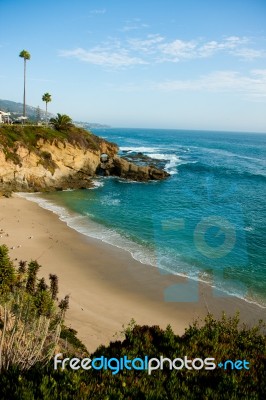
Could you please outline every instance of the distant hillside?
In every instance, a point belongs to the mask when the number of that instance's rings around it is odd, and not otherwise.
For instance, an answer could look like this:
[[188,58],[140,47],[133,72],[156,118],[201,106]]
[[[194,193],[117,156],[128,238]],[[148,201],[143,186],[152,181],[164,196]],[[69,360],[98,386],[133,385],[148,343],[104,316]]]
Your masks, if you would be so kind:
[[110,126],[105,124],[94,123],[90,122],[74,121],[75,125],[76,125],[85,129],[89,130],[93,129],[97,129],[110,128]]
[[[9,112],[11,113],[11,117],[13,120],[22,115],[23,115],[23,103],[13,102],[15,101],[4,100],[0,99],[0,110],[4,111]],[[45,119],[45,111],[41,109],[40,108],[38,112],[38,108],[27,105],[26,106],[26,114],[29,119],[35,121],[39,119],[40,116],[41,119]],[[48,118],[50,118],[54,117],[54,114],[48,112],[47,114]],[[39,116],[38,115],[39,112]]]
[[[0,110],[11,113],[11,119],[14,120],[19,116],[23,115],[23,103],[20,103],[8,100],[4,100],[0,99]],[[36,107],[31,107],[33,106],[26,105],[26,113],[27,117],[31,120],[36,121],[40,119],[45,121],[45,111]],[[110,126],[97,123],[86,122],[78,121],[74,121],[75,125],[76,125],[88,130],[92,129],[103,128],[110,128]],[[56,116],[54,114],[47,112],[48,119]]]

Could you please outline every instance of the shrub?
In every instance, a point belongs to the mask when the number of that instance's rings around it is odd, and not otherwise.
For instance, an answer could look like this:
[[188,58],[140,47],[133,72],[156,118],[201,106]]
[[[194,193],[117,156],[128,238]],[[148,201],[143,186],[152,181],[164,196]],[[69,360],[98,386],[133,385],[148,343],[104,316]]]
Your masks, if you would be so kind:
[[8,249],[4,244],[0,248],[0,360],[0,372],[6,371],[10,368],[17,367],[21,370],[27,370],[38,362],[44,363],[50,360],[52,356],[59,339],[61,327],[68,304],[68,297],[63,302],[63,308],[61,302],[57,305],[50,289],[43,279],[37,280],[37,273],[41,266],[35,261],[31,261],[26,269],[25,262],[21,261],[17,270],[8,255]]
[[[25,372],[13,371],[10,376],[10,370],[0,377],[0,383],[7,398],[16,400],[25,398],[52,399],[88,399],[92,400],[113,399],[180,400],[210,400],[230,399],[259,400],[265,399],[266,391],[266,342],[262,324],[250,329],[245,326],[240,326],[238,316],[227,318],[223,316],[221,320],[216,320],[209,314],[201,328],[197,323],[190,325],[183,336],[175,335],[170,326],[163,330],[157,326],[140,326],[132,324],[124,330],[125,339],[112,342],[107,346],[101,346],[89,357],[92,359],[99,356],[120,358],[126,355],[130,358],[149,356],[149,358],[162,356],[172,359],[185,356],[189,358],[200,357],[213,357],[217,362],[228,359],[247,359],[250,363],[250,370],[224,370],[217,368],[211,371],[205,370],[171,370],[167,368],[155,371],[149,376],[147,371],[127,370],[121,371],[114,376],[110,370],[78,370],[74,371],[68,368],[61,370],[54,370],[52,363],[45,366],[37,365]],[[8,383],[12,378],[14,397],[8,397]]]

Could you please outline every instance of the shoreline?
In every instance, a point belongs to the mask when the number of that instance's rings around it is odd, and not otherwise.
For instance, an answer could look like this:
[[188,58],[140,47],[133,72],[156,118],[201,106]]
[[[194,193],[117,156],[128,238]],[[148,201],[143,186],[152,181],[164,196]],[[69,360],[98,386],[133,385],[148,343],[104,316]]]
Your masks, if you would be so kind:
[[[99,224],[89,220],[86,225],[86,230],[85,232],[82,226],[82,229],[79,225],[68,222],[76,218],[81,218],[81,215],[73,211],[68,210],[67,207],[53,203],[43,197],[41,192],[28,193],[24,192],[19,192],[15,195],[37,204],[40,207],[56,215],[60,221],[64,222],[68,227],[85,236],[90,239],[95,239],[106,245],[106,244],[121,250],[125,251],[136,261],[144,265],[158,269],[155,259],[151,262],[151,258],[155,258],[153,254],[148,255],[151,257],[147,262],[142,259],[146,259],[145,255],[141,257],[136,255],[137,251],[139,254],[139,248],[130,248],[125,246],[129,244],[123,243],[124,247],[106,239],[106,232],[104,237],[100,237],[94,233],[87,231],[88,228],[91,228]],[[233,297],[250,304],[266,310],[266,304],[261,304],[255,300],[245,298],[239,294],[231,292],[224,288],[220,288],[216,285],[215,285],[210,281],[202,279],[200,276],[195,277],[165,269],[161,269],[161,274],[169,274],[180,278],[184,278],[195,282],[199,282],[221,293],[221,297],[225,297],[228,296]],[[94,181],[95,187],[91,189],[97,189],[98,186],[104,185],[98,181]],[[35,196],[40,194],[40,197]],[[139,246],[136,243],[135,246]]]
[[59,299],[70,293],[70,308],[67,313],[65,324],[78,331],[78,336],[84,343],[90,352],[94,351],[100,344],[106,344],[115,339],[114,335],[122,330],[122,325],[126,326],[132,318],[140,325],[158,325],[164,329],[170,323],[175,333],[182,334],[187,326],[198,318],[202,319],[209,312],[220,318],[223,310],[228,315],[234,315],[236,311],[240,311],[240,320],[252,326],[260,319],[265,319],[265,310],[257,305],[233,296],[219,297],[213,297],[212,287],[200,281],[193,281],[197,288],[198,298],[195,302],[168,302],[163,298],[168,287],[183,284],[185,289],[189,291],[189,287],[184,284],[191,284],[192,280],[181,276],[169,274],[162,274],[158,269],[135,260],[128,251],[84,235],[71,228],[54,213],[41,207],[36,203],[16,195],[10,199],[0,198],[0,228],[5,232],[0,239],[0,244],[6,244],[10,250],[10,258],[18,261],[36,259],[42,266],[38,277],[48,278],[49,273],[57,274],[59,279]]

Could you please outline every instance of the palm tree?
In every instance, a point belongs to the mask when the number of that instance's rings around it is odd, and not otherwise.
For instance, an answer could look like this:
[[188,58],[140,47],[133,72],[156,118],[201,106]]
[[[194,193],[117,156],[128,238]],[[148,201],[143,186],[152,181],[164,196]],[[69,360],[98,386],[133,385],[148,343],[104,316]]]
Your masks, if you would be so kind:
[[57,117],[56,118],[52,118],[50,119],[50,123],[53,125],[56,130],[63,130],[73,125],[72,122],[72,120],[68,115],[64,114],[57,113]]
[[29,60],[30,60],[31,56],[29,52],[25,50],[22,50],[19,55],[20,57],[24,59],[24,88],[23,105],[23,116],[26,117],[26,61]]
[[48,123],[47,118],[47,103],[52,101],[51,95],[49,93],[45,93],[42,97],[42,102],[43,100],[46,104],[46,124]]

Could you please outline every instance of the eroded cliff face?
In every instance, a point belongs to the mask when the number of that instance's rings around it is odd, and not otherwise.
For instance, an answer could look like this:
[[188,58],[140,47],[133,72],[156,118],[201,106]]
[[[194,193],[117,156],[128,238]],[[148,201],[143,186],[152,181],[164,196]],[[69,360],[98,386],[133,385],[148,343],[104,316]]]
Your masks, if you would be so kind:
[[7,156],[4,147],[0,148],[0,186],[5,189],[9,189],[15,191],[30,191],[54,189],[91,187],[91,177],[95,175],[98,166],[99,166],[101,153],[106,153],[112,156],[116,154],[118,149],[116,145],[103,141],[99,145],[99,150],[86,149],[70,143],[55,140],[51,142],[40,139],[37,144],[35,149],[31,149],[19,143],[14,153],[15,157]]
[[[117,155],[118,149],[117,145],[106,141],[95,136],[93,136],[97,144],[91,148],[80,143],[57,139],[51,140],[39,139],[33,147],[19,141],[12,145],[12,151],[6,146],[0,143],[0,190],[5,191],[31,191],[54,190],[85,188],[92,186],[91,178],[98,174],[118,176],[126,179],[130,179],[140,181],[145,181],[164,178],[169,175],[164,171],[151,166],[139,166],[121,158]],[[101,154],[104,153],[108,155],[108,163],[105,164],[101,163]]]

